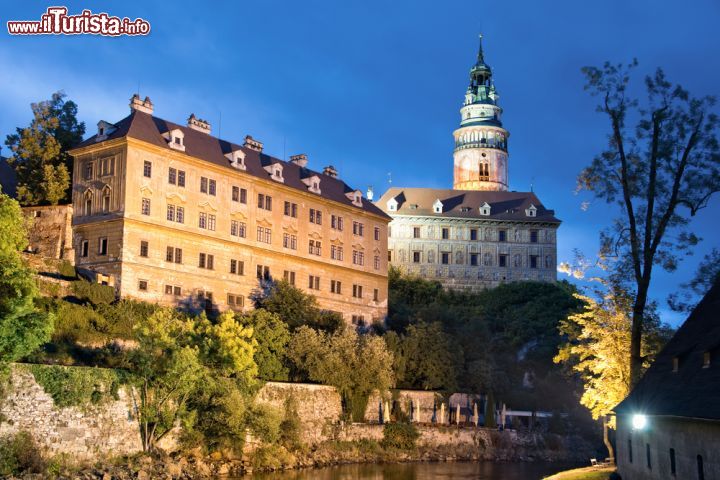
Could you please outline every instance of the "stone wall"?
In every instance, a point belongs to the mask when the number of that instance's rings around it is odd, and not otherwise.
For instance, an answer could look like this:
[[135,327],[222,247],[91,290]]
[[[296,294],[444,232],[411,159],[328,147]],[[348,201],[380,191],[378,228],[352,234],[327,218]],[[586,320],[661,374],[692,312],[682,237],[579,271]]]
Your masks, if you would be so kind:
[[[399,390],[394,398],[388,391],[382,397],[379,392],[375,392],[369,397],[364,418],[365,422],[378,423],[380,419],[380,407],[381,397],[383,402],[387,401],[391,408],[393,403],[397,403],[400,409],[410,418],[412,412],[413,417],[413,421],[424,423],[431,423],[434,410],[435,403],[440,401],[440,397],[437,393],[432,391],[410,390]],[[413,411],[419,404],[419,412]]]
[[72,205],[58,205],[52,206],[23,207],[23,213],[29,220],[28,238],[30,251],[44,257],[58,259],[65,259],[74,264],[75,260],[72,239]]
[[142,450],[139,428],[132,399],[127,390],[121,388],[118,394],[118,400],[107,402],[97,406],[58,408],[52,399],[36,381],[33,374],[19,366],[14,366],[11,371],[10,382],[6,396],[0,402],[0,437],[26,431],[31,434],[45,455],[52,456],[61,453],[81,462],[90,462],[104,457],[135,453]]

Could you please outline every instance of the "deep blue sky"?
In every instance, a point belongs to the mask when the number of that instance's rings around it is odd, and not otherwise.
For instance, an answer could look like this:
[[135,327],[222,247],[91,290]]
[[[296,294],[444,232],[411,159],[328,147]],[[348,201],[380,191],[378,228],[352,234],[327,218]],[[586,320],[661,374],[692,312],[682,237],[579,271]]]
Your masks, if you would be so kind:
[[[609,223],[611,209],[596,202],[584,213],[579,205],[589,197],[573,195],[576,175],[604,145],[608,121],[594,111],[594,101],[583,90],[582,66],[639,59],[641,73],[662,65],[671,80],[678,81],[695,94],[720,94],[720,33],[720,2],[707,0],[678,3],[665,0],[545,1],[369,1],[355,2],[331,1],[141,2],[70,2],[70,14],[85,8],[131,18],[142,17],[152,22],[152,33],[147,37],[122,38],[74,37],[9,37],[4,26],[7,20],[38,19],[47,6],[59,3],[17,2],[2,5],[0,43],[0,136],[29,121],[29,104],[62,89],[80,106],[80,116],[92,133],[98,120],[117,121],[128,114],[127,101],[137,89],[154,100],[156,116],[182,123],[191,112],[209,120],[222,137],[239,142],[248,133],[264,142],[267,151],[277,156],[306,152],[314,169],[333,163],[347,182],[362,189],[372,184],[378,197],[387,187],[389,171],[396,186],[450,187],[452,182],[452,131],[458,126],[460,106],[477,49],[477,33],[483,31],[486,59],[494,69],[506,127],[510,132],[510,188],[527,191],[532,183],[541,200],[564,221],[559,233],[558,260],[571,260],[574,247],[591,256],[597,247],[598,230]],[[720,212],[720,197],[693,222],[705,243],[674,275],[657,275],[652,292],[664,308],[664,297],[692,274],[702,253],[718,243],[717,217]],[[678,317],[664,311],[664,318],[676,324]]]

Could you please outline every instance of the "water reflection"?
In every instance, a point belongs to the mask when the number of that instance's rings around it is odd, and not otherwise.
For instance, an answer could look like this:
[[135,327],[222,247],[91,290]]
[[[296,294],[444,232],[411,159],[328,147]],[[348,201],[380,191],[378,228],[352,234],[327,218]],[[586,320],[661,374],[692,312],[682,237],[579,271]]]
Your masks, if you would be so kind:
[[250,478],[261,480],[349,480],[353,479],[376,480],[419,480],[442,479],[479,480],[539,480],[546,476],[578,465],[573,465],[553,463],[495,463],[485,462],[479,463],[459,462],[457,463],[420,463],[375,465],[371,464],[361,465],[348,465],[277,473],[261,474],[255,474]]

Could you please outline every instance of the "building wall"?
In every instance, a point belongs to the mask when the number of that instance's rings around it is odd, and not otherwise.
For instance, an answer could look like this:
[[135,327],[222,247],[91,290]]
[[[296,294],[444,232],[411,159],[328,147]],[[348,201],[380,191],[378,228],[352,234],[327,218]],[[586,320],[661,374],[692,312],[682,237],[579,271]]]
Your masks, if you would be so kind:
[[[630,416],[618,416],[617,445],[617,457],[618,471],[624,480],[682,479],[693,480],[702,478],[698,475],[698,455],[702,457],[705,480],[720,479],[720,422],[664,417],[649,417],[647,427],[640,431],[632,430]],[[671,473],[670,448],[675,450],[676,474]],[[647,451],[649,445],[650,467],[647,462]],[[632,461],[630,450],[630,442],[632,446]]]
[[74,262],[74,257],[72,237],[72,228],[71,224],[73,212],[72,205],[23,207],[23,213],[29,221],[28,232],[29,251],[49,258],[64,259]]
[[[348,322],[355,316],[367,322],[385,317],[387,309],[387,219],[327,199],[313,193],[299,191],[271,180],[260,179],[237,170],[219,167],[176,151],[170,151],[130,139],[125,142],[104,142],[78,153],[75,160],[74,217],[76,250],[85,239],[91,243],[89,256],[77,258],[80,266],[112,275],[121,295],[169,305],[196,302],[199,294],[211,293],[213,305],[221,310],[229,308],[228,294],[241,296],[245,309],[251,305],[248,299],[252,292],[261,286],[256,274],[258,266],[268,267],[273,279],[282,279],[286,271],[295,273],[295,285],[317,297],[321,308],[341,312]],[[115,158],[115,175],[100,176],[97,168],[89,180],[84,173],[88,161],[99,165],[108,155]],[[185,172],[185,187],[170,184],[168,178],[169,168]],[[167,220],[168,204],[184,209],[184,223]],[[202,176],[216,181],[216,194],[203,193],[199,190]],[[257,208],[258,193],[272,196],[272,211]],[[167,262],[167,247],[182,249],[182,263]],[[215,229],[199,228],[200,213],[215,217]],[[246,189],[246,203],[232,200],[232,186]],[[199,267],[200,253],[213,256],[213,270]],[[245,238],[231,234],[231,221],[245,224]],[[257,227],[271,229],[271,243],[258,241]],[[297,204],[297,219],[283,214],[285,201]],[[97,255],[99,237],[108,237],[108,255]],[[322,225],[309,222],[310,208],[322,211]],[[343,261],[330,258],[331,245],[343,246]],[[243,275],[230,273],[230,260],[243,261]],[[331,215],[343,216],[343,231],[331,228]],[[106,190],[111,194],[110,211],[102,212],[102,195]],[[284,248],[284,234],[296,236],[296,249]],[[309,240],[321,242],[321,255],[309,254]],[[353,235],[353,221],[364,224],[364,236]],[[353,264],[353,251],[364,252],[364,265]],[[319,290],[308,288],[310,275],[320,277]],[[84,203],[88,195],[95,200],[90,216],[86,214]],[[142,214],[143,197],[150,200],[150,215]],[[340,293],[331,292],[331,280],[342,282]],[[152,162],[150,178],[144,175],[144,161]],[[353,297],[353,285],[362,286],[362,296]],[[142,241],[148,244],[147,258],[140,255]],[[165,293],[172,286],[173,294]],[[178,296],[174,287],[180,287]]]
[[[439,281],[447,288],[477,290],[496,286],[502,283],[521,280],[556,281],[556,237],[557,225],[491,221],[478,219],[452,219],[421,216],[414,217],[396,215],[390,224],[389,253],[391,264],[406,273],[418,275],[426,279]],[[499,266],[499,255],[506,255],[506,267]],[[449,228],[449,239],[442,239],[442,228]],[[499,230],[506,231],[506,242],[499,241]],[[537,256],[537,268],[531,268],[531,256]],[[449,253],[448,264],[442,264],[442,253]],[[531,243],[531,233],[537,231],[537,243]],[[477,266],[471,265],[472,254],[477,255]],[[471,240],[471,230],[476,230],[478,240]],[[415,227],[420,228],[420,238],[414,238]],[[413,252],[419,252],[419,262],[414,262]]]

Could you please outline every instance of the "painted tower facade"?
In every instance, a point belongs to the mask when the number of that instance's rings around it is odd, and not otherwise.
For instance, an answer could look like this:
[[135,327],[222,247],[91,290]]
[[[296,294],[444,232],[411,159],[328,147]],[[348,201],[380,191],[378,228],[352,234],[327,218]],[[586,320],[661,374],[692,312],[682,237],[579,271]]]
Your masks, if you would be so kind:
[[466,92],[463,106],[460,110],[461,116],[460,128],[454,131],[455,146],[454,151],[454,180],[453,189],[458,190],[508,191],[508,158],[507,147],[509,132],[502,127],[501,116],[502,110],[498,105],[499,96],[494,86],[491,67],[485,63],[482,43],[480,43],[476,64],[470,69],[470,83]]

